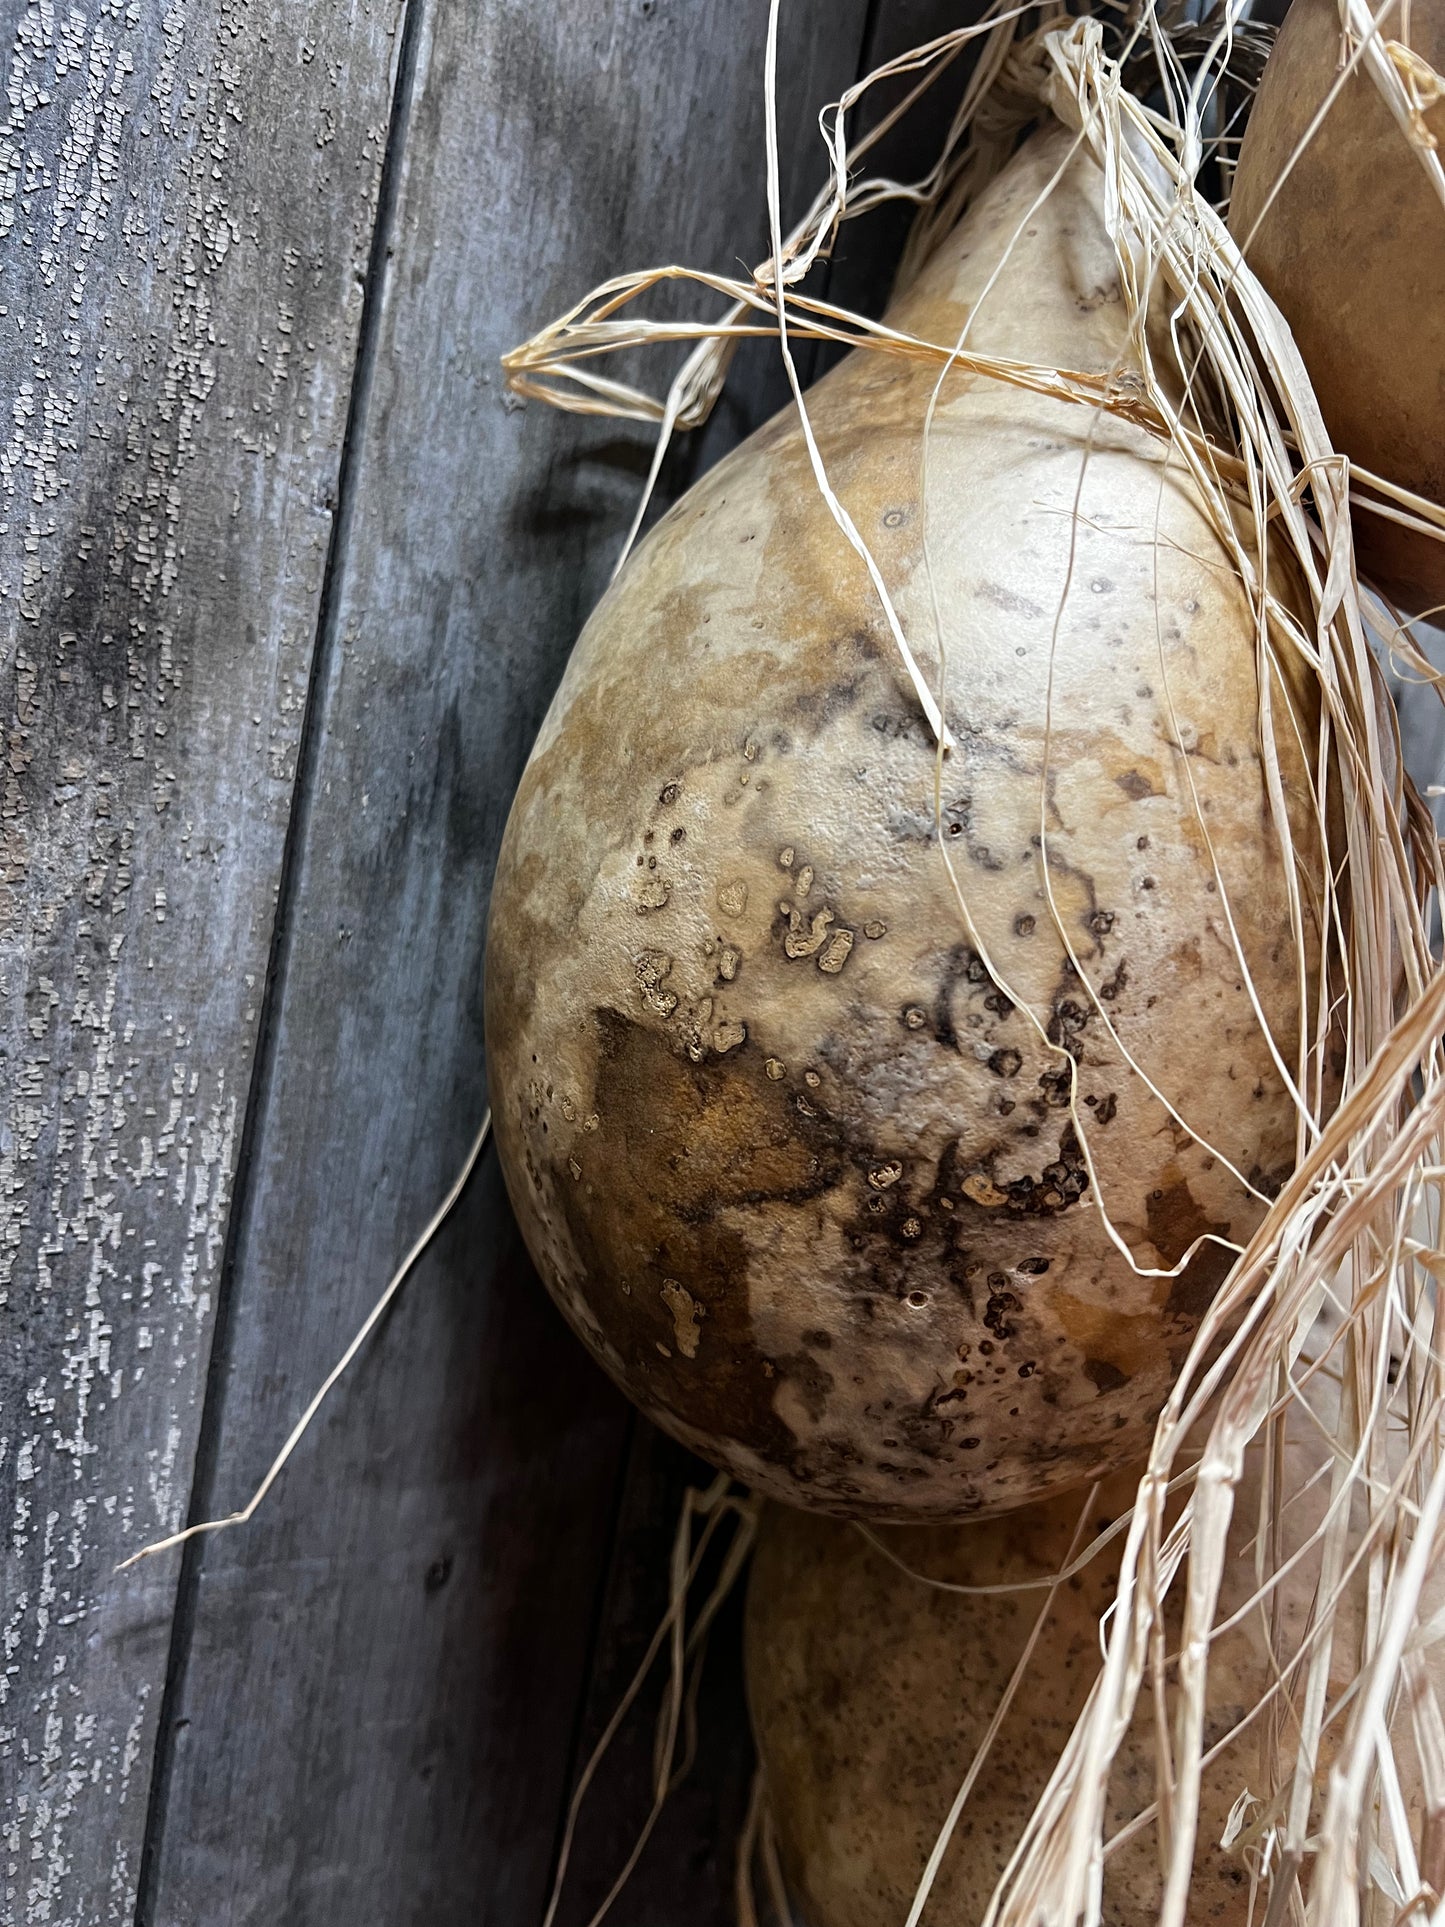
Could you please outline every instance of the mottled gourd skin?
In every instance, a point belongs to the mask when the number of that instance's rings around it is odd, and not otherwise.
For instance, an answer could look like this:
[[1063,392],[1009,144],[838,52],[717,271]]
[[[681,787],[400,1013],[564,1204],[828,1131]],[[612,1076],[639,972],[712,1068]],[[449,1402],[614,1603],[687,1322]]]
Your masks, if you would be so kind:
[[[942,1592],[903,1574],[847,1523],[770,1506],[765,1513],[749,1586],[746,1628],[747,1694],[782,1865],[801,1927],[902,1927],[940,1828],[1024,1650],[1046,1594],[1037,1589],[982,1596]],[[922,1927],[975,1927],[1062,1752],[1100,1666],[1100,1619],[1116,1592],[1122,1537],[1061,1586],[1010,1711],[961,1815]],[[1065,1495],[993,1522],[883,1529],[888,1549],[914,1571],[954,1585],[1036,1584],[1065,1568],[1082,1518],[1081,1546],[1133,1504],[1135,1479],[1115,1476],[1084,1513],[1085,1494]],[[1204,1744],[1211,1749],[1242,1722],[1272,1679],[1257,1613],[1242,1612],[1256,1590],[1253,1541],[1258,1527],[1262,1454],[1251,1450],[1237,1494],[1218,1617],[1242,1617],[1212,1644]],[[1219,1847],[1234,1803],[1246,1786],[1257,1798],[1269,1787],[1258,1723],[1244,1730],[1204,1772],[1188,1917],[1190,1927],[1248,1927],[1250,1883],[1245,1861]],[[1103,1917],[1113,1927],[1155,1927],[1162,1899],[1157,1832],[1149,1824],[1106,1862]],[[1152,1685],[1147,1682],[1110,1779],[1109,1833],[1145,1809],[1157,1794]],[[1328,1449],[1305,1426],[1287,1453],[1282,1558],[1300,1550],[1323,1516],[1329,1490],[1317,1474]],[[1278,1652],[1292,1656],[1303,1633],[1319,1570],[1318,1550],[1304,1550],[1279,1591]],[[1337,1622],[1335,1694],[1346,1686],[1355,1665],[1359,1599],[1352,1597]],[[1180,1616],[1170,1607],[1168,1650],[1178,1651]],[[1289,1718],[1282,1719],[1285,1772],[1292,1766]],[[1406,1799],[1418,1813],[1418,1785],[1406,1780]]]
[[[1292,1165],[1293,1113],[1253,1015],[1188,783],[1191,776],[1263,1005],[1289,1060],[1299,1027],[1295,955],[1261,767],[1252,618],[1222,549],[1158,441],[1092,411],[954,374],[929,447],[928,545],[948,653],[948,715],[958,743],[942,770],[943,848],[934,832],[934,745],[863,572],[818,498],[794,414],[786,411],[697,484],[643,544],[587,625],[521,782],[501,853],[489,930],[487,1028],[496,1135],[513,1203],[538,1269],[578,1332],[642,1410],[686,1444],[769,1495],[852,1516],[948,1518],[1016,1505],[1134,1459],[1230,1257],[1209,1243],[1177,1277],[1137,1276],[1109,1242],[1067,1103],[1071,1057],[1103,1196],[1141,1267],[1170,1269],[1205,1231],[1243,1241],[1263,1212],[1215,1151],[1268,1191]],[[1125,323],[1092,162],[1077,160],[1043,210],[1025,217],[1069,147],[1055,131],[1034,138],[894,311],[898,324],[950,344],[1017,227],[1026,230],[977,321],[977,347],[1103,371],[1122,353]],[[930,677],[935,669],[920,497],[921,423],[936,371],[858,352],[811,391],[809,407],[833,481],[874,551]],[[1201,1149],[1123,1065],[1101,1012],[1213,1149]],[[1040,855],[1044,821],[1055,905],[1085,974],[1076,977],[1052,921]],[[960,912],[945,852],[1000,981],[992,980]],[[1284,746],[1285,783],[1301,788],[1297,755]],[[1044,742],[1053,643],[1052,737]]]
[[[884,1544],[907,1568],[955,1586],[1024,1586],[1007,1594],[952,1594],[918,1583],[843,1521],[767,1506],[749,1574],[746,1655],[749,1706],[782,1865],[800,1927],[901,1927],[940,1829],[1038,1618],[1041,1581],[1063,1570],[1073,1552],[1133,1505],[1137,1475],[1107,1479],[1085,1512],[1086,1493],[1069,1493],[1003,1518],[953,1526],[882,1528]],[[1280,1578],[1272,1607],[1273,1662],[1257,1607],[1256,1547],[1266,1461],[1261,1444],[1249,1445],[1231,1519],[1216,1624],[1236,1622],[1212,1638],[1204,1730],[1206,1751],[1234,1736],[1202,1774],[1188,1927],[1244,1927],[1264,1919],[1264,1895],[1249,1910],[1246,1862],[1219,1845],[1242,1790],[1261,1801],[1293,1774],[1297,1713],[1279,1705],[1279,1781],[1271,1781],[1264,1720],[1237,1730],[1302,1643],[1320,1576],[1320,1545],[1312,1543],[1332,1501],[1325,1472],[1338,1397],[1327,1378],[1311,1378],[1305,1411],[1289,1421],[1278,1490],[1289,1495],[1276,1526]],[[1116,1594],[1121,1537],[1059,1587],[1013,1705],[962,1812],[922,1927],[974,1927],[1062,1752],[1100,1666],[1100,1618]],[[1162,1899],[1157,1831],[1148,1823],[1105,1861],[1104,1917],[1111,1927],[1155,1927]],[[1156,1799],[1154,1684],[1148,1677],[1110,1778],[1109,1835]],[[1359,1563],[1334,1618],[1328,1705],[1338,1703],[1356,1674],[1371,1597],[1367,1563]],[[1393,1726],[1406,1816],[1419,1843],[1424,1799],[1404,1693]],[[1345,1724],[1339,1712],[1325,1724],[1315,1786],[1324,1789]],[[1420,1600],[1420,1624],[1430,1624],[1445,1602],[1445,1567],[1436,1566]],[[1166,1649],[1178,1653],[1184,1604],[1178,1587],[1166,1608]],[[1353,1552],[1369,1522],[1358,1496],[1353,1502]],[[1393,1920],[1396,1905],[1378,1891],[1378,1922]],[[1445,1669],[1435,1656],[1427,1662],[1435,1693]],[[1393,1467],[1403,1458],[1403,1431],[1390,1446]],[[1306,1690],[1301,1670],[1292,1686],[1297,1708]],[[1166,1701],[1173,1712],[1173,1666],[1166,1677]]]
[[[1437,503],[1445,504],[1445,209],[1370,77],[1361,69],[1353,73],[1266,211],[1270,195],[1338,76],[1342,28],[1336,0],[1294,0],[1264,74],[1243,143],[1231,201],[1230,228],[1294,333],[1334,444],[1374,472]],[[1445,546],[1363,511],[1353,518],[1359,568],[1415,613],[1445,601]],[[1410,0],[1408,45],[1438,72],[1445,72],[1445,0]],[[1445,150],[1444,98],[1426,113],[1426,126]],[[1406,31],[1399,6],[1381,24],[1386,37],[1404,40]]]

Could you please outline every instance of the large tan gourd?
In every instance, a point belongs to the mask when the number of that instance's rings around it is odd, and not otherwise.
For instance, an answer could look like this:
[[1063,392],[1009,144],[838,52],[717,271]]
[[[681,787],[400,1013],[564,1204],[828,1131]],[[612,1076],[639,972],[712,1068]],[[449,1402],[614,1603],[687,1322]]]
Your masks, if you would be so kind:
[[[1445,505],[1445,211],[1409,143],[1363,67],[1353,72],[1272,201],[1268,199],[1337,79],[1343,41],[1338,0],[1293,0],[1261,84],[1242,146],[1230,209],[1230,228],[1292,328],[1335,445],[1384,478]],[[1445,602],[1445,543],[1410,533],[1370,512],[1355,515],[1355,542],[1361,572],[1395,594],[1412,613]],[[1408,23],[1399,1],[1380,23],[1385,37],[1404,43],[1438,72],[1445,72],[1445,0],[1409,0]],[[1429,133],[1445,148],[1444,96],[1424,116]]]
[[[1106,1237],[1099,1192],[1141,1267],[1169,1270],[1207,1233],[1243,1241],[1263,1211],[1224,1160],[1268,1193],[1292,1165],[1294,1117],[1252,1009],[1204,836],[1206,824],[1263,1007],[1291,1061],[1298,1027],[1295,951],[1261,765],[1253,619],[1222,546],[1160,440],[1091,410],[955,373],[932,432],[928,510],[919,497],[923,417],[937,369],[858,352],[812,390],[809,408],[831,477],[883,569],[927,673],[936,674],[924,530],[948,649],[948,716],[958,744],[942,770],[942,848],[934,829],[934,745],[864,572],[820,499],[791,409],[720,464],[660,522],[589,621],[523,776],[501,853],[490,923],[486,1026],[497,1141],[515,1209],[540,1272],[578,1332],[640,1407],[685,1443],[774,1497],[867,1517],[950,1517],[1019,1503],[1134,1458],[1230,1255],[1206,1242],[1178,1276],[1137,1276]],[[1057,128],[1031,140],[892,312],[897,325],[949,345],[1016,236],[969,345],[1073,369],[1108,370],[1125,352],[1127,327],[1093,161],[1076,157],[1044,206],[1033,204],[1071,149]],[[1210,1147],[1199,1145],[1122,1063],[1105,1018]],[[1100,1185],[1091,1181],[1069,1107],[1070,1060]],[[1056,908],[1083,975],[1076,974],[1054,925],[1040,854],[1045,831]],[[1286,742],[1281,764],[1292,801],[1303,792],[1297,753]],[[979,941],[971,938],[945,860],[951,859]]]
[[[1034,1624],[1045,1594],[1029,1589],[984,1597],[942,1592],[902,1573],[848,1524],[775,1507],[765,1513],[749,1587],[746,1650],[749,1700],[778,1848],[801,1927],[903,1927],[929,1854]],[[1100,1665],[1100,1617],[1114,1596],[1122,1540],[1062,1586],[1011,1711],[964,1807],[923,1922],[925,1927],[975,1927],[1067,1740]],[[1078,1493],[999,1518],[953,1527],[883,1528],[886,1545],[913,1570],[952,1584],[1012,1584],[1050,1577],[1065,1567],[1082,1510]],[[1246,1860],[1220,1845],[1237,1798],[1268,1794],[1258,1721],[1205,1769],[1188,1916],[1190,1927],[1248,1927],[1250,1884]],[[1221,1741],[1255,1705],[1272,1677],[1257,1612],[1212,1643],[1205,1746]],[[1151,1821],[1106,1861],[1103,1918],[1113,1927],[1152,1927],[1160,1912],[1159,1838]],[[1148,1806],[1156,1795],[1152,1687],[1147,1683],[1110,1780],[1110,1833]],[[1303,1423],[1286,1456],[1283,1552],[1294,1553],[1319,1523],[1329,1489],[1318,1473],[1325,1449]],[[1254,1596],[1261,1457],[1251,1449],[1237,1497],[1219,1617],[1226,1620]],[[1286,1660],[1297,1650],[1320,1566],[1311,1548],[1280,1589],[1275,1649]],[[1336,1693],[1352,1677],[1359,1623],[1353,1595],[1335,1621]],[[1133,1480],[1115,1478],[1088,1512],[1085,1539],[1132,1504]],[[1418,1802],[1406,1715],[1401,1716],[1406,1799]],[[1279,1709],[1285,1772],[1292,1768],[1291,1715]],[[1443,1583],[1434,1581],[1422,1619],[1439,1607]],[[1178,1614],[1170,1608],[1170,1651],[1178,1649]],[[1339,1720],[1326,1730],[1327,1749],[1338,1743]]]

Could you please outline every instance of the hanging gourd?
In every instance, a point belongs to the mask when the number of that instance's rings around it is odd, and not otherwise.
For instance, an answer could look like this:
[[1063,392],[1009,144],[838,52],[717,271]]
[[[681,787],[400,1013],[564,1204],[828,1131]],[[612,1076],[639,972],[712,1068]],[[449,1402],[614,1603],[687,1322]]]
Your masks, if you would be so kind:
[[[1445,143],[1445,0],[1415,0],[1386,12],[1380,26],[1402,82],[1419,95],[1413,140],[1398,123],[1365,65],[1342,72],[1347,52],[1338,0],[1294,0],[1266,67],[1241,149],[1230,207],[1230,228],[1292,329],[1335,446],[1381,477],[1445,509],[1445,208],[1436,143]],[[1360,572],[1394,595],[1413,614],[1445,604],[1445,526],[1437,539],[1369,509],[1353,517]],[[1338,87],[1317,128],[1315,118]]]
[[[957,1809],[922,1927],[980,1921],[1099,1677],[1120,1570],[1123,1531],[1086,1557],[1095,1538],[1132,1508],[1135,1479],[1124,1474],[1094,1492],[1064,1495],[997,1520],[883,1532],[873,1543],[846,1523],[772,1507],[765,1510],[750,1579],[746,1642],[748,1696],[773,1838],[796,1913],[812,1927],[901,1927],[950,1812]],[[1272,1481],[1262,1440],[1247,1451],[1229,1532],[1216,1634],[1207,1660],[1205,1743],[1187,1920],[1236,1927],[1259,1921],[1268,1887],[1253,1884],[1288,1805],[1312,1658],[1329,1655],[1327,1712],[1316,1760],[1315,1824],[1348,1710],[1369,1593],[1363,1564],[1345,1565],[1341,1597],[1326,1610],[1321,1529],[1330,1514],[1329,1439],[1304,1415],[1292,1420],[1273,1512],[1260,1504]],[[1115,1927],[1154,1927],[1161,1912],[1161,1819],[1150,1811],[1166,1786],[1167,1742],[1177,1707],[1182,1578],[1164,1609],[1163,1678],[1145,1677],[1109,1777],[1106,1836],[1121,1835],[1103,1863],[1103,1919]],[[1425,1811],[1424,1783],[1409,1754],[1408,1695],[1394,1724],[1403,1757],[1401,1809],[1417,1827]],[[1261,1518],[1273,1518],[1282,1578],[1262,1594],[1256,1557]],[[1305,1397],[1335,1425],[1331,1385],[1315,1378]],[[1442,1581],[1429,1581],[1422,1623],[1441,1607]],[[1360,1561],[1359,1516],[1348,1549]],[[1442,1667],[1430,1659],[1428,1681],[1437,1687]]]
[[952,739],[942,756],[874,589],[818,489],[796,409],[789,409],[706,475],[640,545],[587,625],[524,773],[501,851],[488,937],[487,1032],[496,1135],[512,1200],[537,1267],[578,1333],[640,1407],[684,1443],[771,1496],[854,1516],[947,1518],[1017,1505],[1137,1458],[1206,1306],[1294,1160],[1301,1023],[1315,980],[1318,837],[1307,774],[1316,713],[1284,650],[1262,675],[1264,627],[1237,564],[1241,538],[1212,513],[1164,436],[1130,416],[1143,391],[1096,161],[1054,123],[1023,147],[889,312],[895,330],[970,351],[1073,372],[1115,403],[1101,410],[955,367],[924,430],[939,361],[856,351],[806,398],[830,482],[876,560]]

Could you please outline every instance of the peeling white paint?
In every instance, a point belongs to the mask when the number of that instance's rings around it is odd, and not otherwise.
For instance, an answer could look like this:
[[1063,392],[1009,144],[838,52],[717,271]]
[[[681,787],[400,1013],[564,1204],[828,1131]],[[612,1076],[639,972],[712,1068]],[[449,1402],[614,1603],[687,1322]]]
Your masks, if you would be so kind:
[[[356,15],[317,0],[280,12],[230,0],[160,8],[129,0],[28,0],[0,52],[0,1493],[0,1917],[7,1927],[82,1927],[131,1919],[176,1564],[116,1580],[115,1561],[184,1514],[324,563],[383,135],[394,1]],[[329,58],[302,69],[300,28]]]

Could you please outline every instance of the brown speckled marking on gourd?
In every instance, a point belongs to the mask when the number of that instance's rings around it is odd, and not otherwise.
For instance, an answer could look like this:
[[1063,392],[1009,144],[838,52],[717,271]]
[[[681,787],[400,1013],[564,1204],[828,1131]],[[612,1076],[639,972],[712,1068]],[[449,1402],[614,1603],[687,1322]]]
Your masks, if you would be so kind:
[[[958,374],[950,377],[931,442],[930,550],[949,642],[949,720],[958,742],[943,771],[942,835],[1007,994],[968,940],[933,827],[934,749],[864,576],[820,502],[794,418],[782,415],[697,485],[642,545],[588,624],[524,775],[501,854],[490,931],[487,1034],[498,1143],[519,1217],[542,1275],[598,1357],[647,1412],[692,1447],[772,1495],[862,1516],[949,1516],[1018,1504],[1135,1457],[1227,1256],[1206,1245],[1179,1279],[1137,1277],[1108,1242],[1068,1107],[1070,1059],[1105,1199],[1142,1266],[1173,1266],[1202,1229],[1244,1239],[1261,1208],[1128,1072],[1055,930],[1041,871],[1040,809],[1046,809],[1052,892],[1082,969],[1131,1050],[1226,1159],[1277,1180],[1292,1159],[1293,1117],[1249,1005],[1182,769],[1187,756],[1261,998],[1288,1057],[1298,1028],[1293,949],[1260,768],[1252,621],[1220,545],[1158,442],[1087,411]],[[933,372],[856,354],[812,391],[809,406],[834,485],[881,560],[914,646],[934,674],[919,481],[921,425]],[[974,345],[1067,367],[1106,369],[1122,349],[1124,320],[1090,161],[1077,161],[1028,229],[977,322]],[[899,324],[948,342],[1068,144],[1057,130],[1035,138],[896,308]],[[684,1287],[700,1312],[692,1354],[676,1345],[666,1280]],[[1046,785],[1044,687],[1054,620],[1069,585],[1058,633]],[[1283,747],[1284,779],[1297,802],[1303,776]],[[1078,523],[1071,517],[1089,435],[1093,437]],[[586,1138],[562,1107],[599,1120]]]

